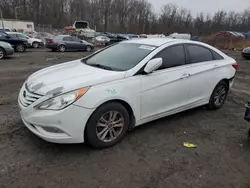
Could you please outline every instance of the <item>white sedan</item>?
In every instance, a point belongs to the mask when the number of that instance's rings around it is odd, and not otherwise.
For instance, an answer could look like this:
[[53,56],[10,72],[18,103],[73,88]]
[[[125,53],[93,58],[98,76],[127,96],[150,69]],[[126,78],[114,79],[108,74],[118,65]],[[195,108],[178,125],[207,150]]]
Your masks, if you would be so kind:
[[30,76],[25,82],[21,89],[18,99],[21,117],[28,129],[38,136],[50,142],[61,143],[81,143],[86,141],[95,147],[102,148],[111,146],[122,140],[128,130],[142,124],[192,108],[205,105],[213,109],[221,108],[226,98],[229,90],[232,85],[238,66],[236,61],[215,48],[203,43],[185,40],[158,38],[160,39],[145,39],[125,41],[106,48],[84,58],[43,69]]

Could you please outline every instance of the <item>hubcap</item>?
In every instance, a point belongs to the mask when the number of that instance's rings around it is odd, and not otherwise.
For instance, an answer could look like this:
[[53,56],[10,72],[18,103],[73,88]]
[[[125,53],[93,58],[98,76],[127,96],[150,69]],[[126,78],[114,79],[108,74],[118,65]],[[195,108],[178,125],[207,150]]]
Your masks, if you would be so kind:
[[96,132],[97,136],[101,141],[106,142],[110,142],[116,139],[121,133],[123,129],[124,125],[124,119],[120,112],[114,111],[110,111],[101,116],[96,127]]
[[4,53],[1,49],[0,51],[0,58],[1,60],[4,56]]
[[91,47],[87,47],[87,51],[90,52],[91,51]]
[[219,86],[216,91],[214,97],[214,99],[215,105],[219,106],[224,102],[226,95],[227,90],[226,89],[224,86]]

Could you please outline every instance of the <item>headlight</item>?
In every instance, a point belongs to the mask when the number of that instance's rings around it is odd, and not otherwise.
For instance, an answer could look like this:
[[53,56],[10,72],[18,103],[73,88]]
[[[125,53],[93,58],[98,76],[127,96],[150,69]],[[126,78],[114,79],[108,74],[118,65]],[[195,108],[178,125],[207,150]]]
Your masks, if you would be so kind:
[[50,110],[59,110],[63,109],[67,107],[76,101],[88,91],[89,87],[85,87],[87,88],[84,88],[70,92],[66,93],[63,94],[47,100],[41,103],[36,106],[35,105],[35,109]]

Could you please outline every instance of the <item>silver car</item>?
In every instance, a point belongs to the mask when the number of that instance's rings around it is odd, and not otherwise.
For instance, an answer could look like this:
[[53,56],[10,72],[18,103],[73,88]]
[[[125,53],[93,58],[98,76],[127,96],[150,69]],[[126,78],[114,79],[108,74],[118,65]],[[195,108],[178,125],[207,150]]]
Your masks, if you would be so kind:
[[13,48],[9,43],[3,42],[0,41],[0,59],[6,58],[5,57],[13,54],[14,53],[14,49]]
[[86,41],[80,39],[76,37],[68,35],[59,35],[49,39],[46,39],[46,47],[50,49],[52,49],[52,51],[57,51],[61,52],[70,51],[91,51],[94,49],[94,45]]

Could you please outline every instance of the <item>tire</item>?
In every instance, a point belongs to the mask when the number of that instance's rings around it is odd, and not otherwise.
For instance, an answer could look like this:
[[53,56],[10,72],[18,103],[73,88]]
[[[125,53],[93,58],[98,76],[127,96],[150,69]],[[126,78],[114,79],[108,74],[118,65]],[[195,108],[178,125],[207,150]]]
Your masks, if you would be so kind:
[[32,45],[33,48],[39,48],[39,43],[37,42],[33,42]]
[[4,59],[6,57],[6,53],[4,49],[2,48],[0,48],[0,59]]
[[58,48],[59,52],[65,52],[66,50],[66,46],[64,45],[59,45]]
[[87,52],[91,52],[92,50],[91,46],[87,45],[89,46],[86,46],[86,50]]
[[220,81],[216,86],[214,89],[209,101],[208,107],[210,108],[208,109],[218,109],[222,107],[226,99],[228,92],[229,88],[228,84],[224,81]]
[[17,52],[25,52],[26,49],[24,45],[22,44],[17,44],[15,48]]
[[[119,103],[114,102],[110,102],[105,104],[101,106],[93,113],[88,122],[85,131],[85,136],[89,144],[96,148],[105,148],[110,147],[116,144],[122,140],[125,136],[126,132],[128,131],[129,125],[129,114],[125,107]],[[110,114],[112,113],[111,117],[112,117],[110,120]],[[109,122],[105,121],[109,118]],[[114,114],[117,113],[116,115]]]

